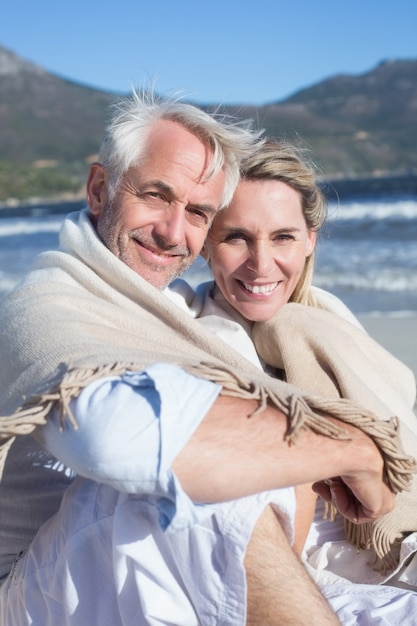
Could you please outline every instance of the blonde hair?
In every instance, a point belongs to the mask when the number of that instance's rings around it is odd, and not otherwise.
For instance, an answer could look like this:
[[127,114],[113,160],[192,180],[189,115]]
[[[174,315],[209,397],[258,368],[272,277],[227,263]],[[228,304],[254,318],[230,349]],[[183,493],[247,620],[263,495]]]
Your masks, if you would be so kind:
[[[327,202],[318,184],[315,170],[302,155],[302,150],[289,143],[272,139],[268,139],[262,146],[248,157],[242,161],[240,171],[242,180],[274,179],[284,182],[299,193],[304,217],[309,230],[320,231],[327,217]],[[295,289],[291,295],[290,301],[317,307],[317,302],[311,290],[314,266],[314,251],[306,260],[302,274]]]

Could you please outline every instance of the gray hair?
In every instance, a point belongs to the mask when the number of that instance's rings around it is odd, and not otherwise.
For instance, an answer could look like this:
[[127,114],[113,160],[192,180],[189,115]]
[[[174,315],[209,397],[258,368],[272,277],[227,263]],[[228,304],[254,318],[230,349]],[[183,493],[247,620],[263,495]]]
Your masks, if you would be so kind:
[[222,208],[230,203],[240,177],[239,168],[242,159],[249,156],[253,150],[264,142],[261,138],[263,131],[252,130],[250,121],[239,121],[228,116],[217,113],[209,114],[193,105],[181,101],[177,98],[159,98],[151,91],[140,91],[132,90],[132,95],[128,98],[120,99],[112,105],[112,117],[105,131],[104,139],[99,152],[99,160],[106,170],[109,178],[109,195],[112,200],[123,176],[130,167],[138,164],[144,149],[148,134],[153,124],[159,120],[175,121],[194,134],[210,147],[213,153],[211,163],[207,173],[207,178],[216,174],[224,167],[226,181],[222,201]]

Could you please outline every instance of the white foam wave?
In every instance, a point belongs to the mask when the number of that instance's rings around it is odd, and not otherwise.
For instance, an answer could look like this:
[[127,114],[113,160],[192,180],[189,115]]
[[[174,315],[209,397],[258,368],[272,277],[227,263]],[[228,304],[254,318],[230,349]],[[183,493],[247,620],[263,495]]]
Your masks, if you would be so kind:
[[5,219],[0,221],[0,237],[14,236],[19,235],[29,235],[41,233],[54,233],[58,232],[63,222],[63,218],[57,217],[39,220],[23,219],[12,219],[14,220]]
[[408,220],[417,219],[417,199],[409,199],[407,200],[399,200],[359,202],[351,201],[338,205],[335,203],[329,203],[329,211],[328,220],[340,220],[363,219],[369,218],[375,220],[384,220],[394,218]]
[[404,273],[404,269],[393,270],[389,269],[376,272],[371,272],[367,274],[333,272],[324,274],[316,271],[315,284],[320,287],[330,290],[337,288],[341,288],[360,291],[377,292],[404,292],[417,293],[417,273],[413,272]]
[[370,311],[365,314],[367,317],[382,318],[393,318],[398,319],[409,318],[413,318],[417,317],[417,311],[406,309],[402,310],[390,311],[380,311],[376,310]]
[[15,287],[19,280],[19,278],[14,277],[5,275],[5,276],[0,275],[0,296],[10,291]]

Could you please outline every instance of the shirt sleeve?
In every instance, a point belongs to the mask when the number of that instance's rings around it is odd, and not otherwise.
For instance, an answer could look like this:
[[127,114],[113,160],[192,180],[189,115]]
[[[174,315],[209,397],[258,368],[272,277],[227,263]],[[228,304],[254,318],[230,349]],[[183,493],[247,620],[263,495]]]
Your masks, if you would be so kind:
[[75,471],[79,475],[111,486],[119,491],[141,494],[154,501],[160,512],[160,525],[167,528],[172,522],[175,528],[185,527],[200,517],[199,504],[193,504],[183,490],[171,469],[172,463],[203,419],[221,391],[221,386],[188,374],[178,366],[168,364],[158,364],[138,372],[128,372],[120,377],[108,377],[87,386],[77,398],[71,401],[71,410],[79,427],[75,429],[71,424],[62,429],[57,414],[37,431],[37,439],[59,460]]

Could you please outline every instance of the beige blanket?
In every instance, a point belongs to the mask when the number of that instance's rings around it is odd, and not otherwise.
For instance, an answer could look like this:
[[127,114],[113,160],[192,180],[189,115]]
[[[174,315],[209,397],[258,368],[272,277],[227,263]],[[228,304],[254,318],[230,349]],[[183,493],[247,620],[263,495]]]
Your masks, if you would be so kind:
[[[417,457],[417,417],[413,410],[416,394],[416,384],[413,373],[403,364],[359,328],[328,311],[296,304],[288,304],[280,310],[276,317],[261,324],[255,324],[252,330],[252,337],[258,353],[267,364],[284,370],[287,381],[311,393],[321,394],[327,398],[346,398],[369,410],[381,420],[397,419],[403,447],[412,457]],[[417,530],[417,476],[413,477],[412,488],[398,497],[395,511],[374,523],[358,526],[345,520],[347,538],[361,548],[374,548],[383,568],[389,569],[395,566],[400,544],[405,534]],[[301,368],[294,355],[300,355]]]
[[[326,396],[319,390],[301,391],[297,386],[272,379],[264,374],[181,310],[112,255],[98,240],[85,212],[67,219],[61,235],[61,251],[46,253],[40,256],[33,271],[18,288],[3,301],[0,310],[0,434],[1,443],[0,462],[4,463],[9,445],[15,436],[29,433],[39,424],[44,423],[53,407],[61,408],[64,421],[68,416],[68,401],[90,382],[111,372],[120,373],[130,368],[142,368],[153,362],[176,362],[192,373],[223,385],[223,393],[255,398],[259,401],[259,413],[268,401],[288,415],[288,441],[295,442],[300,429],[305,427],[327,436],[342,437],[346,434],[326,419],[325,415],[356,424],[371,434],[379,445],[385,461],[386,480],[394,492],[408,488],[416,462],[402,452],[395,426],[392,422],[381,422],[373,412],[349,400]],[[291,348],[293,327],[286,328],[287,321],[284,314],[279,334],[287,336],[295,369],[299,369],[300,377],[295,383],[309,389],[308,379],[315,373],[304,365],[306,356]],[[383,547],[382,556],[390,550],[393,534],[386,535],[384,527],[381,531],[389,543],[379,542]],[[316,333],[309,321],[310,335]]]

